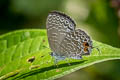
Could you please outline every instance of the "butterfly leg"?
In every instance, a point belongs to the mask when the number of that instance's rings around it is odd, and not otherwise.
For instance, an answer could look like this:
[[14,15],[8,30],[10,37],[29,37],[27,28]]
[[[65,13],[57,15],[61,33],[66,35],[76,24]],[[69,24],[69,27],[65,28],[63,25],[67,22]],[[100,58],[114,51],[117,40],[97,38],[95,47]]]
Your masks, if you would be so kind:
[[58,67],[58,62],[59,60],[58,59],[54,59],[54,65]]
[[70,58],[67,58],[66,61],[68,64],[68,65],[72,65],[70,63]]
[[52,55],[52,59],[54,62],[54,66],[56,67],[57,66],[58,68],[58,59],[57,59],[53,56]]
[[58,61],[59,61],[57,58],[55,53],[54,52],[51,52],[50,56],[51,54],[53,61],[54,59],[54,66],[58,65]]

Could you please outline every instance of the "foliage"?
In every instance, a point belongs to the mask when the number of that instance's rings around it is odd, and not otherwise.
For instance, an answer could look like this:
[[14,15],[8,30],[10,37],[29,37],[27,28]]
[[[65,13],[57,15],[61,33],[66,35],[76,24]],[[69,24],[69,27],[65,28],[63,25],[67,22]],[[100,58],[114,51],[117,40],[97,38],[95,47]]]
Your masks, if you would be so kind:
[[51,51],[49,47],[45,30],[34,29],[32,30],[21,30],[8,33],[0,36],[0,77],[1,75],[0,79],[27,79],[31,80],[44,79],[55,79],[59,77],[63,76],[70,73],[82,68],[92,65],[96,63],[102,62],[107,60],[120,59],[120,49],[98,42],[93,40],[93,45],[98,47],[100,49],[101,53],[99,54],[98,50],[94,49],[93,50],[90,56],[83,56],[83,59],[79,60],[70,59],[70,64],[72,65],[68,65],[68,61],[67,63],[66,60],[60,61],[58,67],[55,66],[53,62],[53,59],[49,54]]

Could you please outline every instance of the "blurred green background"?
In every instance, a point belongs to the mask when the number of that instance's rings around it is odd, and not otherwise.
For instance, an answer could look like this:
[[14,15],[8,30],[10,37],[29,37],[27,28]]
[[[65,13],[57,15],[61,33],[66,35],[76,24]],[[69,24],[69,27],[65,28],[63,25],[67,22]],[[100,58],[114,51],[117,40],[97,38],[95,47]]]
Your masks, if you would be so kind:
[[[0,0],[0,34],[5,34],[3,33],[9,32],[14,30],[23,29],[43,29],[45,28],[46,18],[49,12],[53,10],[56,10],[61,11],[69,15],[76,21],[77,27],[82,29],[86,31],[92,38],[93,39],[110,45],[116,47],[120,48],[120,0]],[[115,61],[110,61],[104,62],[90,66],[80,70],[68,75],[58,79],[56,80],[66,80],[64,79],[71,80],[120,80],[120,60],[113,60]]]

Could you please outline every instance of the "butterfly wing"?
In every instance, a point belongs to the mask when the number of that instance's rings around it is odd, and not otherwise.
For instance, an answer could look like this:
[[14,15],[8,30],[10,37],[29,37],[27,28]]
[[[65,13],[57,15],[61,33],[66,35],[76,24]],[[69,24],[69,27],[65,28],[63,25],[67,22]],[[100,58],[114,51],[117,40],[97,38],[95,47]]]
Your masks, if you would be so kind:
[[81,59],[83,54],[86,53],[91,53],[87,51],[88,52],[85,52],[85,48],[86,48],[84,44],[84,43],[88,43],[91,47],[91,40],[89,36],[83,31],[81,29],[77,29],[77,30],[71,32],[67,34],[63,41],[61,42],[60,49],[61,56],[64,56],[75,59]]
[[60,53],[60,49],[59,48],[62,41],[65,37],[67,33],[68,33],[75,30],[75,26],[76,26],[75,22],[68,16],[60,12],[52,11],[54,12],[49,13],[48,17],[47,18],[46,24],[48,39],[50,47],[51,48],[53,52],[58,53]]

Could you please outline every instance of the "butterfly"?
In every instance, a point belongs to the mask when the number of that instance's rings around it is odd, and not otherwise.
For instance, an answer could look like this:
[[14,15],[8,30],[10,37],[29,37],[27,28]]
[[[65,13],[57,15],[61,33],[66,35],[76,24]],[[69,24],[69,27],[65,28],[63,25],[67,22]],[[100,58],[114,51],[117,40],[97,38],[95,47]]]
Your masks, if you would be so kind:
[[64,60],[66,58],[78,59],[82,59],[82,56],[85,55],[90,55],[91,52],[93,47],[92,41],[90,37],[86,32],[80,29],[75,29],[76,27],[76,25],[73,19],[72,19],[67,15],[61,12],[57,11],[53,11],[49,13],[46,21],[46,26],[48,38],[49,45],[52,51],[51,56],[53,56],[55,59],[55,63],[56,63],[61,60]]

